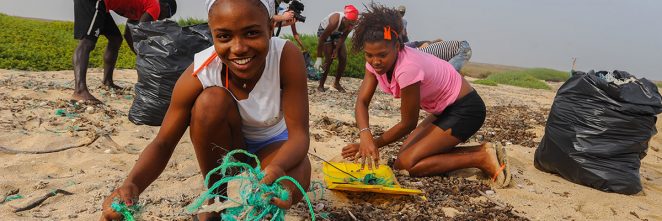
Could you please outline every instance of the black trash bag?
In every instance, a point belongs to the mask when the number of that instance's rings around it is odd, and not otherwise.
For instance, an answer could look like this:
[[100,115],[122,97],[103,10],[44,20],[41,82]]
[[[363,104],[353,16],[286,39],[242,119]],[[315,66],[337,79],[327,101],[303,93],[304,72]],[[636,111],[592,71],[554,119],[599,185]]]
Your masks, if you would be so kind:
[[131,31],[137,56],[136,61],[136,69],[138,73],[138,81],[135,86],[135,98],[128,115],[130,122],[140,125],[160,126],[170,103],[171,95],[175,84],[180,76],[191,64],[196,53],[212,46],[212,37],[207,24],[202,24],[185,27],[180,27],[176,22],[168,20],[160,20],[152,22],[142,22],[138,24],[127,24]]
[[662,112],[662,99],[656,85],[646,79],[638,79],[624,71],[604,72],[591,72],[586,73],[573,71],[573,76],[561,86],[556,95],[545,128],[545,134],[535,153],[534,164],[537,169],[558,174],[572,182],[588,186],[602,191],[626,194],[634,194],[640,192],[642,188],[639,174],[640,160],[646,155],[649,139],[658,132],[655,127],[656,115]]
[[305,62],[307,74],[307,78],[310,80],[318,80],[320,79],[320,75],[314,67],[312,59],[309,52],[305,51],[307,52],[303,52],[303,54]]

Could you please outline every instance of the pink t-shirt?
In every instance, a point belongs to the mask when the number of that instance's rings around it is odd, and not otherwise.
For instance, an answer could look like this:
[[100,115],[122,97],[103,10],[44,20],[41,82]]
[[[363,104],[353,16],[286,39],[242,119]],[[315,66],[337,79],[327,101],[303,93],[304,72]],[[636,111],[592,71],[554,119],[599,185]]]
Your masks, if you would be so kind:
[[366,62],[366,69],[375,75],[379,83],[379,87],[386,93],[392,95],[396,98],[400,98],[401,88],[404,88],[417,82],[421,82],[420,87],[420,105],[423,110],[429,113],[436,114],[442,113],[446,107],[455,102],[461,89],[462,81],[462,77],[454,68],[451,64],[432,55],[406,46],[399,52],[395,66],[392,80],[389,84],[386,73],[378,73]]

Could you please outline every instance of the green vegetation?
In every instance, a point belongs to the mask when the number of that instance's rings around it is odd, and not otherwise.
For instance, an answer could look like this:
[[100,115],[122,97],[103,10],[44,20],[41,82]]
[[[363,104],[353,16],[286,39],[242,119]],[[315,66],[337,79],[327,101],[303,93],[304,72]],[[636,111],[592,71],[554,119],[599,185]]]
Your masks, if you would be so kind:
[[[502,84],[528,88],[541,89],[551,89],[544,81],[561,82],[566,81],[569,77],[569,73],[551,69],[543,68],[530,68],[528,69],[515,67],[495,65],[485,64],[478,64],[474,63],[463,67],[463,74],[467,76],[485,78],[473,81],[473,83],[494,86],[498,84]],[[503,70],[496,73],[491,72],[494,70]]]
[[[351,53],[351,40],[347,38],[345,44],[347,51],[347,62],[343,77],[346,76],[357,78],[362,78],[365,71],[365,59],[363,53]],[[309,52],[314,63],[317,56],[317,43],[318,39],[315,35],[301,34],[300,35],[301,40],[307,52]],[[329,76],[335,76],[338,60],[334,60],[329,73]],[[293,37],[290,35],[282,37],[294,41]]]
[[[79,42],[73,38],[73,22],[55,21],[49,21],[21,18],[0,14],[0,26],[5,29],[0,33],[0,68],[36,71],[71,70],[73,52]],[[491,85],[504,84],[532,88],[550,89],[543,81],[564,81],[568,79],[568,73],[551,69],[539,68],[528,69],[509,66],[474,63],[468,63],[462,70],[463,75],[485,79],[477,80],[473,83]],[[344,76],[363,78],[365,61],[363,53],[352,53],[349,39],[345,42],[348,52],[348,58]],[[123,42],[116,67],[122,69],[130,69],[135,67],[135,55],[131,52],[126,43]],[[108,42],[104,37],[100,37],[95,49],[90,56],[90,67],[103,67],[103,53]],[[313,35],[301,35],[302,42],[314,61],[316,57],[317,37]],[[183,26],[205,23],[204,19],[187,18],[176,21]],[[334,76],[337,65],[337,61],[334,61],[329,75]],[[124,26],[120,25],[120,30],[124,32]],[[657,82],[657,86],[662,86],[662,82]],[[284,36],[291,40],[293,36]]]
[[550,89],[550,87],[544,82],[534,77],[528,73],[522,72],[504,72],[490,75],[485,79],[501,84],[509,85],[527,88],[540,89]]
[[495,81],[487,79],[480,79],[473,81],[473,83],[478,84],[480,84],[490,86],[496,86],[499,84],[495,82]]
[[658,81],[657,83],[656,81],[656,85],[660,88],[662,88],[662,81]]
[[207,20],[194,18],[190,17],[188,18],[181,18],[177,20],[177,22],[180,26],[185,27],[183,26],[188,26],[200,24],[207,23]]
[[515,71],[521,71],[525,70],[525,68],[510,66],[501,65],[493,64],[488,64],[472,62],[468,62],[462,69],[460,72],[463,76],[466,76],[476,78],[485,78],[490,75],[496,73]]
[[[73,38],[73,22],[61,21],[48,21],[33,19],[21,18],[0,14],[0,27],[5,28],[0,34],[0,68],[36,71],[73,70],[72,61],[73,52],[79,42]],[[346,44],[348,51],[348,61],[344,76],[362,77],[364,72],[364,58],[362,54],[351,54],[348,40]],[[130,69],[135,67],[135,56],[124,41],[122,45],[116,66],[119,69]],[[89,67],[103,67],[103,53],[107,44],[107,39],[100,37],[95,49],[90,56]],[[302,35],[302,41],[314,60],[316,56],[317,37],[313,35]],[[205,23],[204,19],[186,18],[176,21],[183,26]],[[337,60],[332,66],[330,75],[335,75]],[[124,26],[120,25],[120,30],[124,32]]]
[[534,77],[541,80],[555,82],[563,82],[570,78],[570,73],[546,68],[530,68],[532,69],[527,69],[521,72],[529,74]]
[[[71,70],[73,52],[77,45],[78,41],[73,38],[73,22],[53,21],[47,21],[14,17],[2,14],[0,14],[0,26],[4,29],[0,34],[0,68],[7,69],[14,69],[36,71]],[[123,42],[116,66],[118,68],[134,68],[135,64],[135,57],[126,44]],[[97,43],[95,50],[91,53],[89,67],[102,67],[103,61],[103,53],[108,40],[102,36]],[[124,31],[124,27],[122,25],[119,30]]]

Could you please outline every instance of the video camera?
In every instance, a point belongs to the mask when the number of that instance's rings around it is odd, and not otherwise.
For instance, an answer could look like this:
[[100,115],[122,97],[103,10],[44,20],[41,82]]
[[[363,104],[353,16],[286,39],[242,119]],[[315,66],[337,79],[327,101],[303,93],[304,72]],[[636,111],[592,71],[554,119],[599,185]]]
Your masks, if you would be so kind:
[[284,3],[289,4],[287,9],[293,12],[294,12],[294,17],[297,21],[304,22],[305,24],[306,17],[301,14],[304,10],[304,4],[302,3],[298,0],[283,0]]

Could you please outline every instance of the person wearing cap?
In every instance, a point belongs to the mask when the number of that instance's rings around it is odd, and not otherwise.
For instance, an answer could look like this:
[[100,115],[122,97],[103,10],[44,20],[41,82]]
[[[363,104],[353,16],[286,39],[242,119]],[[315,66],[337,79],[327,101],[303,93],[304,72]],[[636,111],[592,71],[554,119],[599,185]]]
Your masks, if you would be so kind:
[[401,36],[400,36],[403,43],[405,43],[409,42],[408,34],[407,29],[407,21],[404,17],[406,11],[406,7],[403,5],[401,5],[397,7],[397,10],[402,18],[403,28],[403,29],[401,32]]
[[[161,2],[158,0],[74,0],[74,38],[80,40],[73,54],[73,60],[75,83],[75,88],[71,99],[87,101],[94,103],[100,103],[100,101],[89,92],[86,81],[87,68],[89,63],[90,52],[94,49],[99,36],[104,35],[108,40],[108,44],[103,58],[104,62],[104,70],[103,85],[110,89],[123,89],[113,83],[113,72],[114,68],[122,41],[122,36],[118,28],[109,11],[113,11],[122,16],[128,18],[128,22],[138,22],[151,21],[171,17],[174,13],[172,9],[177,7],[173,0],[165,0]],[[132,38],[129,30],[125,30],[125,39],[133,52]]]
[[[193,149],[203,178],[220,165],[221,161],[229,151],[241,149],[256,155],[260,161],[261,170],[264,174],[260,183],[271,184],[279,178],[287,175],[293,178],[306,190],[310,186],[311,165],[307,155],[310,143],[308,90],[303,55],[293,42],[273,36],[273,17],[275,13],[275,4],[273,0],[207,0],[209,28],[213,37],[213,46],[195,54],[193,63],[184,71],[174,87],[172,99],[157,135],[144,149],[123,183],[104,200],[102,220],[115,220],[123,218],[110,207],[116,197],[127,205],[132,205],[151,183],[155,181],[165,169],[176,147],[187,129],[190,136],[190,145]],[[301,200],[303,195],[292,181],[279,182],[290,194],[286,199],[270,198],[270,204],[286,209]],[[226,185],[222,185],[212,191],[217,197],[205,199],[208,204],[227,199]],[[211,173],[203,188],[213,189],[221,175]],[[199,220],[222,220],[217,212],[198,214]]]
[[[317,90],[321,92],[325,91],[324,84],[334,58],[338,58],[338,66],[336,70],[335,81],[333,87],[339,91],[344,93],[344,89],[340,84],[340,79],[346,65],[347,57],[347,52],[344,42],[348,35],[351,31],[358,17],[358,10],[352,5],[346,5],[343,12],[334,12],[325,17],[321,22],[318,28],[317,34],[318,38],[317,54],[317,58],[314,66],[319,72],[323,72]],[[324,56],[324,62],[322,66],[322,56]]]

